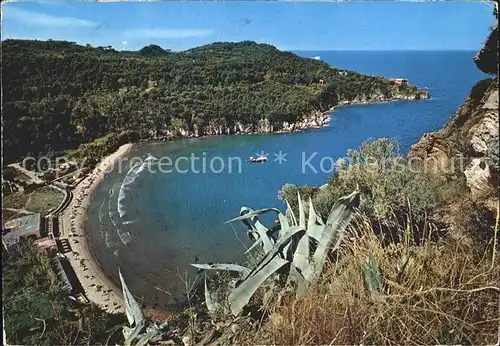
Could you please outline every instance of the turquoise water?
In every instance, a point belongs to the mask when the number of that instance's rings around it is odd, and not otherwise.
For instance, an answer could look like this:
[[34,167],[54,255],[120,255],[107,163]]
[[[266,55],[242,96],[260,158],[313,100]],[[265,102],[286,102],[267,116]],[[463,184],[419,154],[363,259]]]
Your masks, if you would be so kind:
[[[298,133],[262,135],[239,135],[143,144],[136,146],[128,156],[146,158],[149,153],[158,159],[167,157],[174,163],[178,157],[199,157],[193,166],[185,159],[179,162],[179,169],[187,172],[166,173],[169,167],[164,159],[163,173],[158,171],[158,163],[153,161],[141,169],[137,166],[127,173],[132,166],[124,164],[121,173],[117,169],[107,177],[96,193],[89,211],[89,235],[92,250],[106,272],[117,282],[117,266],[121,268],[133,292],[146,303],[161,305],[182,301],[185,284],[179,277],[187,275],[191,281],[196,272],[188,265],[194,261],[205,262],[241,261],[248,241],[243,225],[237,224],[232,227],[223,222],[239,215],[240,206],[248,206],[255,209],[266,207],[284,208],[276,195],[284,183],[316,185],[323,184],[331,174],[331,164],[339,157],[344,156],[347,149],[357,147],[368,138],[391,137],[400,141],[402,151],[406,152],[424,133],[439,129],[464,101],[472,86],[485,77],[472,62],[473,52],[296,52],[304,56],[320,56],[322,60],[341,68],[354,70],[367,74],[408,78],[413,85],[428,87],[433,99],[422,101],[409,101],[340,107],[333,113],[330,126]],[[262,151],[269,154],[270,161],[262,164],[251,164],[244,161]],[[286,160],[280,163],[273,161],[280,150]],[[210,169],[210,161],[214,166],[217,173]],[[307,165],[302,164],[314,155]],[[207,163],[203,174],[203,161]]]

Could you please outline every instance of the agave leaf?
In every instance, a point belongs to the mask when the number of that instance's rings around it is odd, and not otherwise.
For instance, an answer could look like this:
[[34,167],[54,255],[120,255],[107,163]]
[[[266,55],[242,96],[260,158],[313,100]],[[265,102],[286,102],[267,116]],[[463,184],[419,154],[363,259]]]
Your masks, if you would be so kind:
[[259,236],[259,237],[262,241],[262,246],[265,253],[267,253],[272,250],[273,244],[271,237],[268,234],[268,229],[257,220],[255,223],[255,229]]
[[299,191],[298,194],[298,198],[299,216],[299,226],[304,227],[305,227],[305,212],[301,197]]
[[312,238],[319,242],[319,240],[320,240],[325,227],[324,223],[320,216],[318,215],[317,214],[315,210],[311,199],[309,197],[309,215],[307,229],[307,235]]
[[304,277],[310,282],[314,281],[318,278],[322,271],[327,252],[331,244],[333,244],[332,250],[337,250],[343,237],[344,230],[354,214],[354,208],[358,206],[359,202],[359,192],[355,191],[349,195],[342,197],[335,203],[329,216],[324,229],[318,242],[318,245],[312,257],[310,264],[303,272]]
[[308,229],[311,228],[316,225],[316,224],[318,217],[318,216],[314,208],[311,198],[309,198],[309,209],[308,222],[308,226],[307,224]]
[[322,219],[321,216],[320,216],[316,214],[316,220],[318,224],[324,226],[325,224]]
[[262,268],[246,279],[237,287],[232,290],[228,298],[233,315],[237,316],[245,305],[247,304],[252,296],[261,284],[270,276],[286,264],[290,262],[279,257],[274,257],[271,261],[267,262]]
[[341,197],[335,204],[327,220],[327,223],[325,228],[331,226],[332,228],[336,228],[336,232],[333,233],[334,237],[326,237],[323,233],[322,239],[325,238],[329,239],[333,241],[333,245],[332,249],[337,250],[343,238],[344,231],[351,220],[354,214],[354,209],[359,206],[359,191],[355,191],[347,196]]
[[287,232],[290,227],[290,226],[286,217],[281,212],[280,214],[279,212],[278,217],[280,224],[280,229],[278,233],[278,239],[280,238]]
[[287,207],[286,214],[287,215],[288,215],[291,221],[292,225],[293,226],[297,226],[297,221],[294,214],[292,209],[288,201],[286,200]]
[[207,279],[205,274],[204,284],[205,288],[205,301],[207,308],[210,313],[213,313],[220,309],[220,305],[210,292],[207,285]]
[[309,237],[314,239],[319,242],[320,241],[325,228],[325,225],[318,225],[316,224],[312,226],[308,226],[307,233]]
[[206,264],[192,263],[191,266],[192,266],[199,269],[206,270],[217,270],[234,271],[239,272],[244,276],[248,275],[250,273],[250,269],[243,266],[238,265],[234,264],[216,263],[214,264]]
[[[249,230],[252,232],[254,232],[254,224],[256,217],[248,217],[250,218],[245,218],[241,220],[248,229]],[[242,207],[240,210],[240,216],[242,216],[250,213],[254,211],[251,208],[247,207]],[[231,222],[229,221],[225,222],[227,223]]]
[[[321,234],[324,228],[316,224],[318,217],[314,209],[311,198],[309,198],[309,212],[307,228],[306,235],[301,238],[299,242],[293,258],[293,265],[297,267],[298,269],[303,270],[309,265],[310,261],[310,241],[309,234],[314,233],[316,240],[320,239]],[[305,223],[303,220],[304,209],[301,202],[299,202],[299,206],[301,217],[301,222]],[[299,201],[300,199],[300,193],[299,195]]]
[[293,254],[291,250],[293,250],[292,247],[292,243],[290,242],[284,246],[283,249],[280,254],[282,255],[282,258],[284,258],[290,261],[293,261]]
[[240,215],[244,210],[249,212],[240,216],[230,220],[226,221],[225,224],[231,223],[236,221],[240,221],[253,218],[257,216],[268,212],[273,211],[279,214],[282,212],[278,209],[274,208],[267,208],[256,210],[255,211],[249,208],[245,207],[244,206],[241,210]]
[[134,329],[135,328],[130,328],[124,325],[123,327],[122,325],[122,333],[124,337],[125,343],[125,345],[130,345],[130,341],[128,341]]
[[303,270],[309,265],[310,261],[310,241],[306,231],[306,235],[302,236],[298,243],[297,247],[293,255],[293,265],[299,269]]
[[137,325],[144,319],[139,305],[131,293],[127,286],[123,277],[120,268],[119,270],[119,275],[122,287],[124,298],[125,309],[128,321],[130,326]]
[[[263,248],[266,253],[271,249],[273,244],[271,239],[268,234],[268,230],[265,226],[261,224],[257,217],[254,215],[252,215],[256,213],[250,208],[246,207],[242,207],[240,211],[240,217],[227,221],[226,223],[232,222],[237,220],[241,220],[245,224],[252,235],[253,240],[255,241],[259,239],[261,240]],[[276,210],[278,209],[268,208],[266,209],[260,209],[266,211]],[[254,235],[257,233],[258,237]]]
[[274,258],[278,256],[283,250],[286,245],[288,245],[294,236],[301,237],[305,234],[305,230],[299,226],[295,226],[290,228],[288,232],[281,238],[279,240],[274,246],[272,250],[266,254],[252,270],[248,276],[244,280],[253,275],[259,271]]
[[133,328],[129,328],[125,326],[123,326],[123,333],[125,341],[123,345],[128,346],[135,345],[137,340],[140,336],[145,326],[145,321],[144,319],[137,322]]
[[309,284],[300,271],[292,264],[290,266],[289,276],[287,282],[290,283],[292,282],[296,284],[296,288],[297,288],[296,294],[297,298],[301,298],[305,296],[307,293],[308,288]]
[[363,265],[363,272],[368,295],[372,297],[381,293],[382,289],[382,282],[379,268],[376,262],[372,252],[370,251],[368,264]]
[[253,249],[257,247],[257,246],[262,244],[262,240],[263,239],[259,238],[250,246],[251,247],[247,249],[244,254],[246,254],[250,253]]

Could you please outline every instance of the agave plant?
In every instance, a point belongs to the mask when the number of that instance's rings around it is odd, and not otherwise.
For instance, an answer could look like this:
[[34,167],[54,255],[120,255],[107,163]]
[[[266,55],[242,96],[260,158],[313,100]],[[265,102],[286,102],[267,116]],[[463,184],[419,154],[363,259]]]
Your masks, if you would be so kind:
[[374,297],[382,293],[382,280],[379,268],[375,260],[374,256],[372,252],[370,252],[369,257],[368,263],[363,265],[362,269],[364,276],[366,291],[369,297]]
[[130,327],[123,326],[123,333],[125,341],[124,345],[128,346],[132,345],[137,346],[141,346],[148,345],[152,342],[156,342],[162,339],[162,334],[161,327],[147,319],[145,319],[137,302],[131,293],[123,278],[121,271],[119,269],[119,275],[123,291],[125,310]]
[[[286,278],[286,283],[293,283],[298,297],[305,296],[311,283],[315,282],[322,273],[324,262],[329,250],[337,250],[342,240],[344,231],[353,216],[354,209],[359,203],[359,193],[356,191],[349,195],[342,197],[336,202],[331,211],[325,224],[318,216],[310,199],[307,221],[303,202],[298,194],[299,208],[298,221],[288,202],[286,216],[277,209],[269,208],[254,211],[246,207],[241,208],[240,216],[227,222],[241,221],[247,226],[249,235],[254,243],[245,253],[253,251],[260,248],[263,253],[253,269],[233,264],[191,264],[196,268],[208,270],[227,270],[237,272],[240,279],[231,290],[228,299],[231,310],[234,315],[238,315],[259,287],[269,278],[274,275],[276,279]],[[279,227],[267,228],[259,221],[258,216],[270,212],[274,212],[278,214]],[[214,307],[213,302],[210,298],[210,307]],[[206,296],[213,298],[209,291]]]

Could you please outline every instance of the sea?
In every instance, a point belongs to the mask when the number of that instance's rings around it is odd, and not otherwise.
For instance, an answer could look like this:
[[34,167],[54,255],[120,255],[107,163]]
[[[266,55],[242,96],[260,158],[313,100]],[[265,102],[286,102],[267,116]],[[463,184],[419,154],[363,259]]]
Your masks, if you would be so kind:
[[[138,144],[106,178],[94,195],[89,211],[88,234],[90,247],[103,271],[119,286],[118,268],[120,268],[130,289],[140,302],[158,309],[164,309],[185,301],[186,293],[204,274],[197,271],[190,263],[243,263],[247,261],[244,252],[250,243],[245,226],[239,223],[225,223],[240,214],[241,207],[246,206],[253,209],[272,207],[284,210],[285,206],[277,194],[284,184],[309,185],[323,185],[331,176],[334,162],[345,155],[348,149],[357,148],[366,140],[382,137],[397,139],[403,155],[424,133],[434,131],[442,127],[464,101],[475,83],[488,77],[478,70],[473,62],[474,51],[302,51],[293,53],[306,57],[315,57],[336,67],[389,78],[408,78],[411,84],[429,89],[430,100],[406,101],[337,107],[331,115],[330,126],[293,133],[222,136]],[[247,158],[267,154],[269,160],[264,163],[248,163]],[[271,227],[275,218],[271,215],[262,218],[263,223]]]

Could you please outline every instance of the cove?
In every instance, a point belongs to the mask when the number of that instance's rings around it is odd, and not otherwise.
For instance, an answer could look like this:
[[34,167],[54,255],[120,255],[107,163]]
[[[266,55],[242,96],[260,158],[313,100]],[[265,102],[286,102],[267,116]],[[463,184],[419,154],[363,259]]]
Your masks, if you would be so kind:
[[[459,52],[296,52],[304,56],[317,56],[334,66],[374,75],[409,78],[411,84],[430,88],[431,99],[423,101],[407,101],[339,107],[333,112],[330,126],[297,133],[225,136],[138,144],[129,154],[127,158],[152,156],[158,159],[168,157],[171,161],[172,172],[150,172],[146,167],[138,173],[139,167],[132,171],[126,190],[121,188],[130,169],[116,170],[109,174],[96,192],[89,210],[88,231],[91,249],[105,272],[117,283],[117,268],[120,267],[131,289],[140,301],[152,305],[172,304],[184,300],[185,284],[180,277],[185,275],[192,281],[197,271],[188,264],[195,262],[240,262],[245,260],[243,253],[249,242],[242,224],[224,224],[224,222],[239,215],[240,208],[245,205],[255,209],[267,207],[285,208],[277,197],[279,189],[286,183],[301,185],[323,185],[330,176],[329,162],[344,156],[348,148],[356,148],[368,138],[389,137],[399,140],[403,154],[426,132],[433,131],[442,126],[464,100],[473,85],[485,76],[476,70],[471,62],[474,52],[463,51]],[[269,161],[265,163],[247,163],[247,158],[262,153],[269,154]],[[194,171],[188,158],[198,157]],[[240,158],[240,165],[235,159],[230,172],[229,158]],[[304,159],[312,156],[309,165],[304,170]],[[274,220],[270,217],[263,220],[269,225]],[[204,157],[207,169],[202,170]],[[217,169],[210,169],[211,161]],[[283,160],[273,161],[281,156]]]

